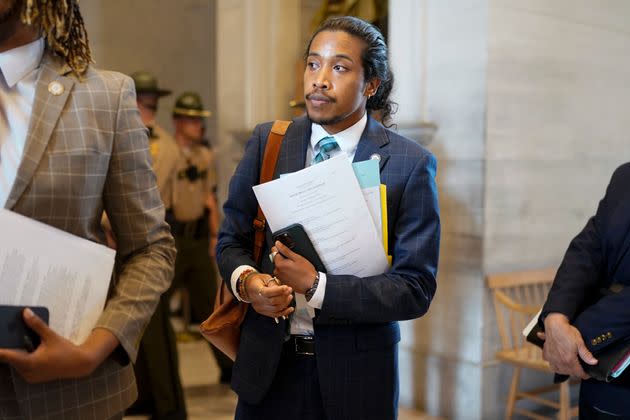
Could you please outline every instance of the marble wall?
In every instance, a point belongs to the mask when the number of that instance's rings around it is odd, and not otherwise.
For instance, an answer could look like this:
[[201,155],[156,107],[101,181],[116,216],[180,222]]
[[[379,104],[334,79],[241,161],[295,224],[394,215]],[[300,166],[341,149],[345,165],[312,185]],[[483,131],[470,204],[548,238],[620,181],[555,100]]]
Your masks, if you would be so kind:
[[[438,180],[443,230],[437,294],[427,317],[404,324],[401,351],[401,401],[427,410],[429,414],[462,419],[494,419],[502,416],[512,369],[499,364],[493,356],[499,345],[491,297],[485,285],[485,275],[496,272],[558,265],[569,242],[593,212],[615,167],[630,158],[624,115],[630,101],[629,89],[624,77],[630,69],[630,35],[623,25],[630,15],[630,3],[612,0],[598,5],[586,1],[480,0],[475,2],[426,0],[419,2],[391,0],[392,62],[405,69],[399,78],[412,86],[396,92],[405,108],[399,114],[403,126],[414,120],[428,119],[438,124],[437,135],[429,147],[439,159]],[[551,381],[548,375],[529,374],[522,381],[532,384]],[[426,92],[418,94],[418,82]]]
[[216,95],[215,2],[206,0],[107,0],[81,0],[80,4],[97,67],[119,71],[126,74],[139,70],[147,70],[155,74],[161,86],[171,89],[174,93],[160,101],[157,119],[159,124],[173,133],[171,111],[177,95],[188,90],[196,91],[202,96],[205,106],[213,111],[215,117],[208,119],[208,132],[211,142],[215,143],[216,117]]
[[[486,78],[486,40],[487,14],[485,1],[405,1],[395,0],[390,3],[390,35],[391,57],[398,85],[394,94],[401,107],[396,118],[403,128],[423,120],[433,121],[440,127],[429,147],[438,159],[438,184],[442,226],[442,239],[437,292],[429,313],[419,320],[403,323],[403,340],[400,347],[401,403],[417,406],[433,415],[463,418],[467,416],[478,417],[481,410],[481,330],[483,319],[482,301],[484,293],[482,267],[484,140],[484,126]],[[426,24],[426,29],[417,28],[420,21]]]
[[[630,87],[626,81],[630,66],[630,35],[625,26],[630,14],[630,3],[619,0],[594,3],[589,1],[489,0],[488,5],[488,41],[486,139],[484,206],[484,273],[499,271],[558,266],[570,240],[580,231],[594,212],[614,169],[621,163],[630,160],[630,151],[625,115],[630,103]],[[484,380],[490,391],[484,398],[484,413],[501,413],[508,389],[502,386],[512,369],[499,366],[484,370]],[[483,319],[483,359],[490,364],[498,347],[494,314],[488,310]],[[552,381],[548,375],[528,378],[530,383]],[[486,296],[486,307],[490,307],[490,297]]]

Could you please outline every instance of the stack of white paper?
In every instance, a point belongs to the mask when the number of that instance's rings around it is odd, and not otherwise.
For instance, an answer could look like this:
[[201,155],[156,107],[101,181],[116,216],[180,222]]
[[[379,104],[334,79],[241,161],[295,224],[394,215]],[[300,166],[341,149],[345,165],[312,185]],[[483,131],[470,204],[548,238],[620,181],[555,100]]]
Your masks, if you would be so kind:
[[115,258],[115,251],[103,246],[1,208],[0,210],[0,255],[0,304],[11,305],[44,306],[48,308],[50,316],[49,323],[53,330],[76,344],[82,343],[90,333],[102,312],[107,294]]
[[387,270],[388,264],[383,245],[372,215],[369,210],[351,164],[345,156],[340,155],[321,163],[253,188],[258,201],[266,217],[270,228],[273,232],[295,223],[301,223],[330,274],[347,274],[362,277],[380,274]]

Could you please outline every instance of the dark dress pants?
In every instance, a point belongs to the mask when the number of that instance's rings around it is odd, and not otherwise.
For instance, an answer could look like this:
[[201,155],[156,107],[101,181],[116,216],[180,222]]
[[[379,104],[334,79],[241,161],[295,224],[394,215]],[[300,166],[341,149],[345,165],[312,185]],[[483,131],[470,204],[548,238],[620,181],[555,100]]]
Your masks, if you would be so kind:
[[625,371],[618,383],[607,383],[591,379],[582,382],[580,388],[579,408],[580,420],[630,420],[630,388],[627,383],[629,378]]
[[315,357],[306,355],[296,355],[285,350],[282,355],[276,375],[268,393],[260,404],[252,405],[239,399],[236,410],[235,420],[266,420],[289,419],[312,420],[326,420],[321,395]]
[[138,389],[138,400],[128,409],[128,414],[149,414],[152,420],[181,420],[186,419],[187,415],[183,391],[179,374],[179,367],[175,336],[169,317],[169,306],[167,297],[162,296],[154,314],[147,326],[141,342],[136,363],[134,367]]

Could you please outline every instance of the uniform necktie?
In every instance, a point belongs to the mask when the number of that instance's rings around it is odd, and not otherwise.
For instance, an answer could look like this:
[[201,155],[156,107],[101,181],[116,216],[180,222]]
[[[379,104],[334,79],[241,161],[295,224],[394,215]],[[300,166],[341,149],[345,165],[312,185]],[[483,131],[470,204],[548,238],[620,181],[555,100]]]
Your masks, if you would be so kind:
[[321,162],[330,158],[330,152],[340,148],[333,136],[328,136],[321,139],[316,145],[315,149],[319,150],[317,154],[313,158],[312,164],[316,164]]

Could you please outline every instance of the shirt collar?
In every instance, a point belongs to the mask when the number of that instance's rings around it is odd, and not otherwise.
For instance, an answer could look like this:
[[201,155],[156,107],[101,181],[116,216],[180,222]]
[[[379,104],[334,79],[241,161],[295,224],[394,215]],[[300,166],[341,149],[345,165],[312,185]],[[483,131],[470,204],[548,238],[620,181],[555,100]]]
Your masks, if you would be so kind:
[[40,38],[28,44],[0,53],[0,69],[9,88],[13,88],[18,82],[39,66],[43,56],[44,50],[44,38]]
[[367,124],[367,111],[360,120],[350,127],[340,132],[333,135],[329,134],[320,124],[312,123],[310,144],[314,151],[317,144],[322,138],[331,136],[335,138],[341,150],[350,156],[355,152],[363,132]]

